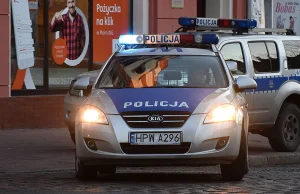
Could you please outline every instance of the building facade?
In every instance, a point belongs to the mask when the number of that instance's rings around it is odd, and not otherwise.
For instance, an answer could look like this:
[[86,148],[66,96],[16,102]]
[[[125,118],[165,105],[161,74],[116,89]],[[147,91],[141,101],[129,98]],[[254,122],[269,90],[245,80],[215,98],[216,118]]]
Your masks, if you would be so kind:
[[63,98],[73,78],[80,73],[97,69],[103,64],[112,52],[114,45],[112,39],[116,39],[120,33],[152,33],[172,32],[178,28],[178,18],[183,16],[190,17],[247,18],[247,0],[241,0],[126,0],[76,0],[77,13],[82,16],[85,41],[82,45],[81,52],[77,59],[68,59],[68,53],[62,48],[67,44],[60,41],[62,33],[51,31],[51,21],[56,13],[62,10],[62,14],[66,13],[67,0],[28,0],[29,15],[31,22],[33,45],[33,64],[24,63],[25,66],[29,64],[28,68],[22,68],[16,46],[19,42],[18,35],[15,31],[17,24],[15,18],[16,9],[10,0],[5,0],[0,7],[0,22],[2,26],[0,30],[0,54],[1,58],[0,73],[0,120],[0,129],[17,128],[64,127]]

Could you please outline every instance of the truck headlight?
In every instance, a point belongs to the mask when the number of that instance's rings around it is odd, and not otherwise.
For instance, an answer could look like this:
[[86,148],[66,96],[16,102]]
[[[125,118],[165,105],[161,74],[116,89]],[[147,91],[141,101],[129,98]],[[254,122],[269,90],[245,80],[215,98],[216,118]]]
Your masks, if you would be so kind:
[[235,121],[236,117],[236,110],[234,106],[229,104],[225,104],[217,107],[211,110],[207,115],[204,121],[204,123],[213,123],[220,122],[231,121]]
[[101,110],[94,106],[93,106],[88,105],[83,108],[83,113],[82,111],[81,118],[82,122],[89,123],[107,124],[109,124],[108,123],[107,119],[105,115]]

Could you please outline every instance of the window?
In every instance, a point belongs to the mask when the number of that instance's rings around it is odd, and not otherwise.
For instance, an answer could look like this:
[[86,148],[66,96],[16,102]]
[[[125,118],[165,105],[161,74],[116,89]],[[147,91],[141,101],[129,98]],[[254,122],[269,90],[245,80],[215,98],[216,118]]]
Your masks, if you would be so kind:
[[223,56],[225,61],[233,61],[237,62],[238,67],[238,71],[234,72],[236,73],[234,74],[241,75],[246,73],[246,69],[244,59],[242,48],[240,43],[230,43],[225,45],[224,45],[221,50],[221,52]]
[[269,54],[270,61],[271,65],[271,68],[273,72],[278,72],[279,70],[279,61],[277,51],[276,44],[273,42],[266,42],[267,47]]
[[298,40],[285,40],[283,42],[285,49],[287,58],[288,66],[289,69],[300,69],[300,48],[299,50],[300,41]]
[[221,63],[217,57],[205,56],[164,56],[161,55],[157,56],[118,56],[111,60],[104,71],[104,73],[99,80],[96,87],[103,88],[141,88],[166,87],[179,88],[183,87],[208,88],[220,88],[228,86],[228,82]]
[[274,42],[251,42],[248,44],[250,50],[254,69],[255,73],[263,73],[278,72],[279,70],[279,63],[276,45],[275,44]]

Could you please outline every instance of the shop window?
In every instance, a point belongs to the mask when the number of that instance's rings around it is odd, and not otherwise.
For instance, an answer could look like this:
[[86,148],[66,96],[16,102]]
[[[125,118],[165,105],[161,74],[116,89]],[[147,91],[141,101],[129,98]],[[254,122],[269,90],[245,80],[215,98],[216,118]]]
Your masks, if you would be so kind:
[[[51,0],[49,6],[49,43],[48,47],[49,55],[49,88],[68,88],[70,85],[74,77],[81,73],[88,71],[88,42],[85,40],[88,35],[88,0]],[[68,14],[68,4],[71,6],[75,6],[75,11],[73,17]],[[64,25],[60,25],[59,20],[64,20]],[[56,13],[60,16],[55,17]],[[62,38],[67,39],[64,42]],[[67,49],[60,49],[64,47]],[[72,34],[68,33],[72,31]]]

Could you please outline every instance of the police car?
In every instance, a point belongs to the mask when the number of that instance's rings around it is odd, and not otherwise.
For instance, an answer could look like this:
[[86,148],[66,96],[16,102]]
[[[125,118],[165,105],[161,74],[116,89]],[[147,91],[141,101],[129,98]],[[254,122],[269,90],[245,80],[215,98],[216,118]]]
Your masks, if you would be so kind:
[[239,19],[195,18],[181,17],[178,22],[181,26],[175,33],[181,33],[195,31],[203,34],[212,32],[217,33],[220,37],[219,41],[216,47],[226,61],[235,61],[238,65],[232,72],[234,78],[245,77],[253,78],[257,83],[257,88],[252,90],[246,90],[243,94],[247,101],[249,114],[249,131],[252,133],[260,134],[268,138],[271,146],[275,151],[290,152],[296,151],[300,144],[300,78],[300,36],[296,36],[292,30],[288,29],[257,28],[257,20]]
[[[248,121],[247,103],[241,92],[254,89],[258,86],[253,79],[245,76],[238,78],[235,82],[226,63],[215,47],[219,40],[218,34],[206,34],[190,33],[188,34],[129,35],[121,35],[119,39],[120,47],[109,59],[101,70],[97,79],[91,85],[90,76],[84,76],[78,79],[73,85],[74,90],[80,90],[89,93],[85,99],[76,115],[75,122],[75,136],[76,148],[75,165],[76,175],[79,179],[94,178],[98,173],[114,173],[119,166],[185,166],[220,165],[224,180],[235,181],[241,180],[248,171]],[[236,68],[236,62],[231,62],[231,68]]]

